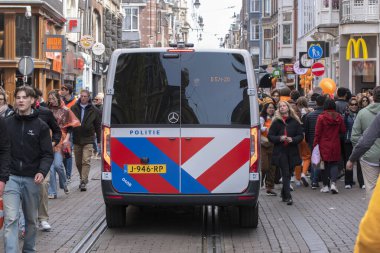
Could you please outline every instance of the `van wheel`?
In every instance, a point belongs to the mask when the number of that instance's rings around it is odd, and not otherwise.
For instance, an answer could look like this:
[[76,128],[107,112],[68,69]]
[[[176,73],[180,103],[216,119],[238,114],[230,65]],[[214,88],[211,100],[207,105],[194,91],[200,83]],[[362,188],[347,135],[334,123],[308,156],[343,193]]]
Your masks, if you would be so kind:
[[240,225],[241,227],[252,228],[257,228],[258,224],[258,216],[259,218],[258,211],[258,204],[257,202],[255,206],[240,206],[239,209],[239,219]]
[[124,206],[106,205],[106,220],[108,228],[115,228],[124,227],[124,226],[126,223],[126,207]]

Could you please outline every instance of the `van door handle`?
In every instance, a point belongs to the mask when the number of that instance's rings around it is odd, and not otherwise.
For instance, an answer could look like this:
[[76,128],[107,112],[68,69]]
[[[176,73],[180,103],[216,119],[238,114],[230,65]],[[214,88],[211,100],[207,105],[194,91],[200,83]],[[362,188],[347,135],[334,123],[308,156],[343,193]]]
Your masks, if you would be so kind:
[[192,138],[190,137],[185,137],[185,140],[192,140]]
[[176,137],[170,137],[167,139],[172,140],[176,140]]

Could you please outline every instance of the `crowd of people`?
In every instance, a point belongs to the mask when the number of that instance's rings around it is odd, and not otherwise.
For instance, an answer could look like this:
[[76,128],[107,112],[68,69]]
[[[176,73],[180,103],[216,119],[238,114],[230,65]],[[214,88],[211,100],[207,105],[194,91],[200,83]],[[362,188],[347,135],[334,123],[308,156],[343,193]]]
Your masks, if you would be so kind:
[[100,93],[92,100],[89,90],[82,90],[78,98],[74,97],[72,84],[63,84],[60,90],[53,90],[48,93],[48,99],[47,103],[43,100],[41,90],[27,86],[18,86],[14,93],[14,104],[10,104],[6,91],[0,88],[0,195],[3,199],[4,213],[4,242],[5,252],[19,252],[19,238],[24,239],[22,252],[35,252],[36,233],[38,227],[43,231],[50,231],[48,208],[48,199],[54,199],[58,198],[57,183],[57,174],[59,187],[66,194],[70,193],[68,186],[71,182],[72,170],[72,159],[73,153],[79,174],[79,191],[87,191],[88,178],[90,170],[91,158],[99,159],[100,153],[101,119],[101,112],[104,94]]
[[[282,182],[281,199],[289,205],[293,204],[291,193],[294,189],[292,182],[297,186],[311,187],[313,189],[319,189],[323,193],[339,194],[337,181],[344,176],[344,188],[348,190],[355,186],[366,189],[367,200],[369,200],[376,185],[380,169],[379,165],[380,149],[380,140],[375,140],[373,145],[369,147],[360,144],[360,139],[365,131],[371,124],[380,110],[380,87],[361,93],[353,95],[349,89],[342,87],[338,88],[335,94],[324,94],[320,87],[315,87],[309,94],[303,95],[298,91],[286,87],[282,89],[274,89],[268,94],[262,92],[259,100],[260,108],[261,145],[262,163],[262,187],[266,189],[266,194],[270,196],[277,196],[273,185]],[[356,182],[354,181],[353,168],[356,163]]]

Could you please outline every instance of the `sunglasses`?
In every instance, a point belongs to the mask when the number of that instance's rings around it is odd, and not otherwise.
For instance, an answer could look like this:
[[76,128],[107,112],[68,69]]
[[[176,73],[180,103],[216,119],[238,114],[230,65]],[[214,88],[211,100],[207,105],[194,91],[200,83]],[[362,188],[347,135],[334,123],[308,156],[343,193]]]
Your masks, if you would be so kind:
[[359,104],[355,103],[353,103],[349,105],[353,106],[357,106]]
[[362,100],[362,102],[368,102],[368,100]]
[[69,90],[67,88],[63,87],[61,87],[61,90]]

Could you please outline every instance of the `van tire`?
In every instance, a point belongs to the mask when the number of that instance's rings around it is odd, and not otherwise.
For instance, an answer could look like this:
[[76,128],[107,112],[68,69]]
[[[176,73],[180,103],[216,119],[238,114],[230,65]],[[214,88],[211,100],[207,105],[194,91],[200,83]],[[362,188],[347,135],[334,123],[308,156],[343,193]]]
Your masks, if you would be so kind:
[[257,202],[255,206],[240,206],[239,209],[239,219],[240,225],[241,227],[252,228],[257,228],[258,224],[258,217],[259,219],[258,210],[258,204]]
[[126,208],[125,206],[107,205],[106,206],[106,220],[108,228],[117,228],[124,227],[126,223]]

